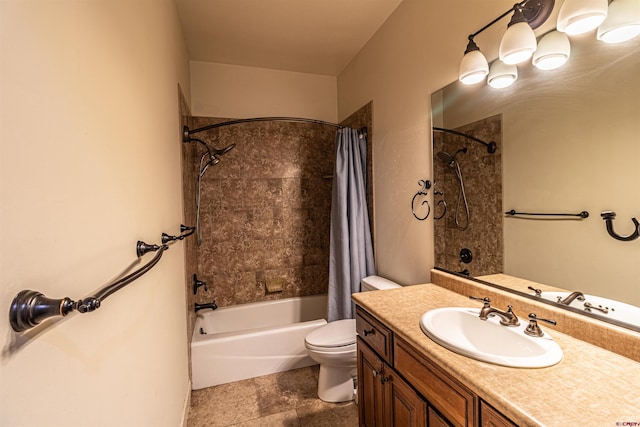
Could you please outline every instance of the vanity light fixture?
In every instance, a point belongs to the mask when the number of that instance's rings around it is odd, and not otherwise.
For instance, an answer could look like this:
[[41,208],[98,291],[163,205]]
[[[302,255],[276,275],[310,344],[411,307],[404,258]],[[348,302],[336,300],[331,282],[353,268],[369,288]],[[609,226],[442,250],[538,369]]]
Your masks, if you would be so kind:
[[506,64],[517,64],[530,59],[537,47],[536,37],[533,30],[524,16],[520,7],[516,4],[512,18],[508,25],[508,27],[501,40],[499,51],[499,59]]
[[531,57],[536,48],[536,39],[533,29],[537,28],[547,20],[553,9],[556,0],[524,0],[517,4],[474,33],[468,36],[469,41],[459,68],[459,80],[464,84],[470,85],[481,82],[490,73],[486,58],[473,39],[478,35],[508,15],[514,14],[503,37],[500,46],[500,58],[511,64],[521,62]]
[[497,60],[492,63],[488,77],[488,83],[491,87],[499,89],[506,88],[514,83],[518,76],[517,67],[513,64],[506,64],[499,60]]
[[459,79],[463,84],[468,85],[479,83],[487,76],[489,69],[487,60],[473,40],[473,36],[469,36],[469,41],[459,68]]
[[597,33],[597,39],[609,43],[620,43],[631,39],[640,34],[640,0],[615,0],[609,5],[607,17],[598,28]]
[[565,0],[560,9],[558,17],[557,26],[557,31],[565,32],[569,35],[576,35],[585,33],[594,29],[600,25],[606,19],[608,8],[608,0]]
[[550,70],[558,68],[566,63],[570,55],[571,48],[568,36],[564,33],[554,30],[544,35],[538,44],[538,47],[533,56],[532,62],[535,67],[542,70]]

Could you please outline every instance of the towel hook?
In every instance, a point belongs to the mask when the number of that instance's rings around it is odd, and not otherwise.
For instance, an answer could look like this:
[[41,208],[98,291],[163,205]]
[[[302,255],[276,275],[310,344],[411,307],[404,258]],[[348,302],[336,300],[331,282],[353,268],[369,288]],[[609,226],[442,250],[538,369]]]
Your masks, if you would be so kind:
[[446,214],[447,208],[446,200],[445,199],[444,193],[443,191],[435,190],[436,183],[434,180],[434,196],[442,196],[442,198],[435,204],[436,208],[436,210],[438,206],[442,206],[442,213],[439,215],[436,214],[438,213],[434,213],[434,218],[435,220],[439,220],[443,218]]
[[605,211],[601,213],[601,216],[606,223],[606,227],[608,234],[615,239],[622,241],[631,241],[640,238],[640,223],[634,216],[631,219],[636,228],[634,232],[627,236],[622,236],[616,233],[613,229],[613,221],[616,217],[616,213],[612,211]]
[[412,212],[415,218],[421,221],[425,220],[429,217],[431,209],[430,205],[427,199],[423,200],[419,205],[425,205],[425,203],[427,207],[427,211],[426,216],[420,217],[416,214],[415,207],[415,201],[418,196],[428,196],[428,189],[431,188],[431,180],[422,180],[422,179],[418,181],[418,185],[422,188],[414,195],[412,199],[411,206]]

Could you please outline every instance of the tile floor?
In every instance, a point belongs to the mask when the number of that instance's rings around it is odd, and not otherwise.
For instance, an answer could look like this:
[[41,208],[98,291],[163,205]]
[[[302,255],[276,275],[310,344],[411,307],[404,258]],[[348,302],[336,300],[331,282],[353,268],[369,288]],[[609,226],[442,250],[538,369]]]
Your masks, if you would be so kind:
[[278,426],[295,427],[329,426],[334,427],[358,427],[357,407],[354,402],[334,403],[326,403],[317,398],[317,385],[319,366],[309,367],[240,381],[192,391],[190,409],[187,427],[231,426],[240,427],[274,427]]

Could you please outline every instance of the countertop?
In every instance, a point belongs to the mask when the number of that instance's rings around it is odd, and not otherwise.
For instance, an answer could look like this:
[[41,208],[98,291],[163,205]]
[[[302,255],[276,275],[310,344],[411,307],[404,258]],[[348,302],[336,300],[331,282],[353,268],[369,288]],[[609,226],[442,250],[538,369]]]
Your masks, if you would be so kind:
[[[569,425],[592,426],[640,425],[640,364],[628,358],[542,326],[543,330],[556,340],[564,352],[564,359],[556,366],[532,369],[510,368],[483,362],[459,355],[433,342],[420,329],[419,320],[423,313],[434,308],[452,306],[481,308],[481,303],[472,301],[461,295],[433,284],[423,284],[394,289],[354,294],[352,298],[356,303],[381,321],[415,348],[440,365],[468,388],[520,426],[547,426],[551,427]],[[527,317],[522,313],[516,313],[522,319]]]

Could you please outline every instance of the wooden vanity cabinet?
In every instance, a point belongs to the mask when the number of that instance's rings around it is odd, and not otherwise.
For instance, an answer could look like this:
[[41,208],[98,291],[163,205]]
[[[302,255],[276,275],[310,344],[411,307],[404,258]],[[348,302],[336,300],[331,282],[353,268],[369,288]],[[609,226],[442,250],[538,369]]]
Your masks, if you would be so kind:
[[358,336],[358,404],[360,425],[368,427],[390,426],[417,427],[426,425],[427,405],[425,401]]
[[513,423],[485,402],[428,358],[399,337],[394,336],[393,331],[357,305],[356,310],[356,327],[358,334],[357,346],[358,396],[358,405],[360,426],[372,427],[389,426],[410,427],[417,426],[440,427],[515,427]]
[[458,427],[470,427],[475,426],[475,416],[478,406],[478,398],[462,384],[452,378],[430,360],[414,349],[408,343],[396,337],[394,344],[395,369],[422,395],[441,413],[451,425]]

